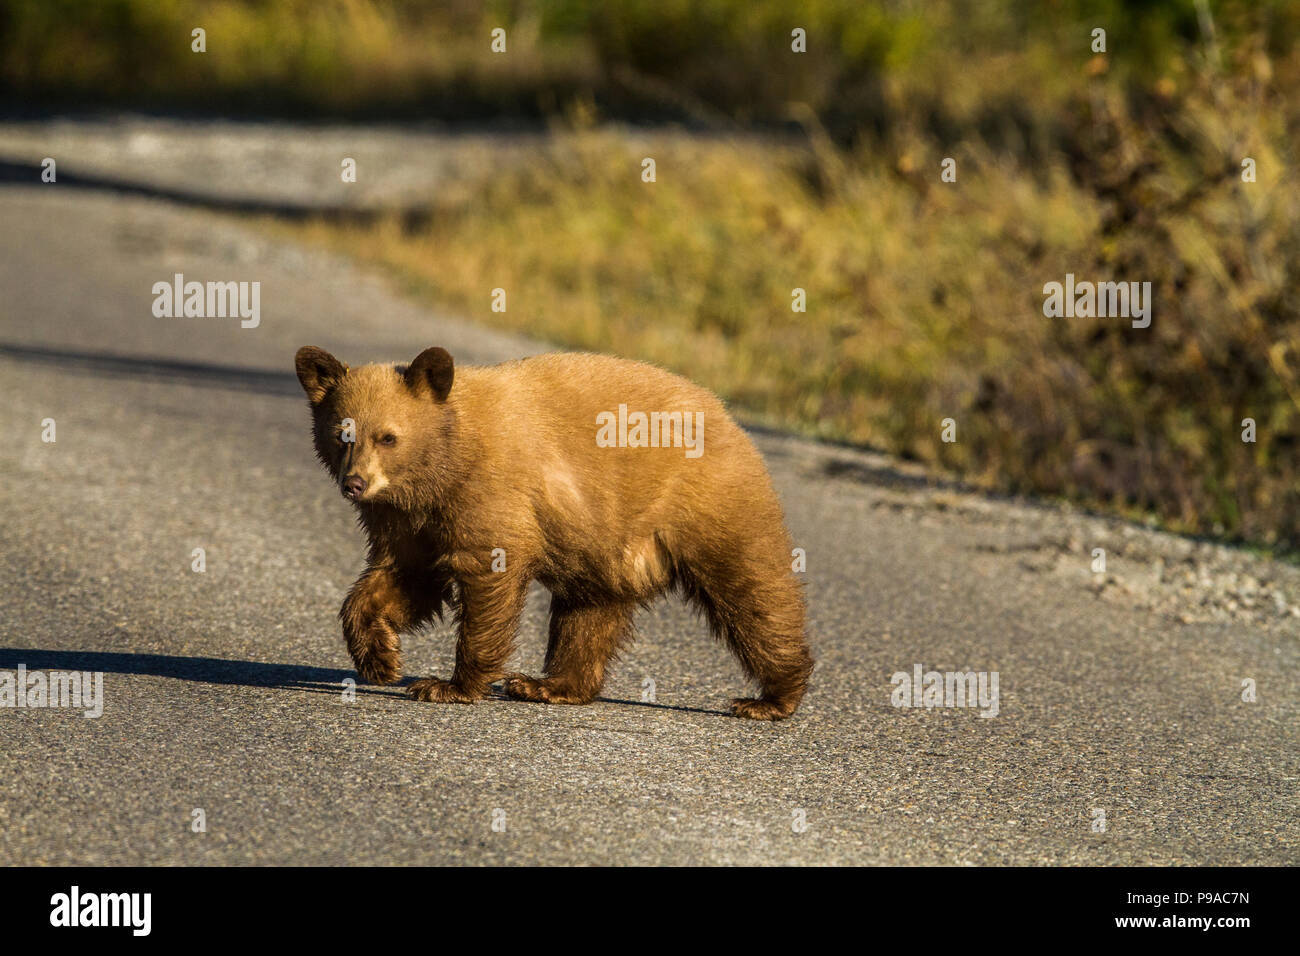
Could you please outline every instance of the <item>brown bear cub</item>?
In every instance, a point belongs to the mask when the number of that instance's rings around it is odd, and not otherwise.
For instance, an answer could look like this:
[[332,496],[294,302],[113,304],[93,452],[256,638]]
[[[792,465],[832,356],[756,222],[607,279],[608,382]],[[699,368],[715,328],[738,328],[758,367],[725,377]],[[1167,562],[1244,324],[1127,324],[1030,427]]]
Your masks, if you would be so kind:
[[[779,503],[758,451],[711,393],[655,366],[588,354],[549,354],[489,367],[455,367],[443,348],[426,349],[410,364],[348,367],[320,348],[304,347],[296,355],[297,375],[311,403],[316,453],[357,511],[369,541],[368,567],[351,589],[339,613],[347,645],[361,679],[386,685],[400,679],[400,635],[453,607],[459,631],[452,679],[422,678],[407,689],[418,700],[469,703],[484,697],[497,680],[511,698],[548,703],[589,704],[600,691],[609,661],[631,640],[634,611],[672,587],[694,602],[760,689],[760,697],[733,700],[733,714],[772,721],[792,715],[804,694],[814,664],[804,634],[805,608]],[[535,579],[552,593],[544,678],[505,673],[529,583]]]

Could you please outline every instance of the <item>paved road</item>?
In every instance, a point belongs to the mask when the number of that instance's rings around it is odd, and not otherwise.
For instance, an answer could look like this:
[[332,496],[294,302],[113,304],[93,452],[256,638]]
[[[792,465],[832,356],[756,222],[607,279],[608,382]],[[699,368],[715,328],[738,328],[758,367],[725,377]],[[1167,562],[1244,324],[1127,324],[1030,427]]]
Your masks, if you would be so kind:
[[[157,191],[218,203],[348,210],[424,206],[437,191],[466,183],[487,170],[528,157],[545,139],[544,134],[509,131],[452,132],[436,124],[305,124],[160,118],[128,115],[27,120],[0,119],[0,164],[39,168],[46,157],[53,159],[65,185],[73,177],[146,185]],[[341,174],[345,157],[356,162],[356,181],[344,183]]]
[[[55,709],[0,709],[0,863],[1060,863],[1300,863],[1297,675],[1300,671],[1300,576],[1294,568],[1056,508],[973,496],[881,456],[759,434],[798,544],[807,549],[811,636],[820,666],[798,717],[774,726],[725,717],[725,701],[743,688],[737,667],[678,602],[665,601],[640,617],[641,636],[590,708],[550,708],[495,699],[472,707],[416,704],[392,690],[362,687],[349,703],[340,683],[352,675],[334,613],[363,556],[349,508],[315,464],[291,360],[296,346],[314,342],[352,360],[406,358],[436,342],[465,362],[500,360],[538,347],[403,302],[384,282],[324,253],[285,247],[228,218],[144,199],[41,187],[0,187],[0,397],[6,426],[0,464],[0,669],[103,671],[103,717]],[[173,275],[262,281],[262,322],[255,330],[226,319],[155,319],[150,286]],[[891,673],[923,668],[999,672],[1000,712],[891,707]],[[453,646],[446,625],[406,641],[409,674],[449,673]],[[535,671],[543,649],[544,595],[537,594],[524,621],[518,667]],[[1089,570],[1093,547],[1107,549],[1107,574]],[[56,419],[57,442],[41,442],[42,419]],[[191,571],[193,548],[206,549],[207,572]],[[1256,682],[1258,701],[1241,700],[1243,678]],[[205,811],[206,833],[191,832],[194,809]],[[645,678],[655,681],[655,702],[641,700]]]

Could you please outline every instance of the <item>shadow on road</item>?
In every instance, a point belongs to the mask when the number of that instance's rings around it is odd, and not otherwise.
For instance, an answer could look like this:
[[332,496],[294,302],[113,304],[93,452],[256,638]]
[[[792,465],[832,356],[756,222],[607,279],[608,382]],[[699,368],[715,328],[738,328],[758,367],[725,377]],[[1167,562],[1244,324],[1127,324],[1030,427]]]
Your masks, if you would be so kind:
[[187,385],[205,385],[268,394],[298,397],[302,388],[292,373],[253,369],[236,366],[137,356],[126,356],[100,352],[86,352],[29,346],[0,342],[0,358],[57,366],[62,369],[85,371],[110,377],[183,382]]
[[655,702],[605,697],[596,697],[595,702],[632,707],[641,707],[687,713],[704,714],[731,718],[731,714],[725,711],[713,709],[664,704]]
[[828,460],[820,468],[820,473],[829,478],[849,480],[864,484],[904,491],[943,491],[970,494],[978,493],[978,489],[969,483],[925,472],[908,473],[888,465],[878,464],[866,464],[858,461]]
[[[357,679],[354,671],[295,665],[196,657],[85,651],[60,651],[19,648],[0,648],[0,669],[15,670],[20,663],[29,671],[81,671],[154,676],[212,684],[304,690],[316,692],[340,693],[343,679]],[[357,692],[400,697],[400,691],[359,686]]]
[[[336,223],[366,225],[395,212],[387,209],[303,203],[227,197],[184,188],[174,188],[92,174],[69,173],[60,168],[58,174],[58,186],[66,188],[100,191],[156,199],[184,206],[234,213],[271,216],[292,221],[300,221],[317,218]],[[40,187],[42,167],[38,164],[0,158],[0,184]],[[420,229],[432,219],[433,210],[426,206],[413,206],[396,210],[406,230]]]
[[[24,648],[0,648],[0,670],[16,670],[21,663],[27,671],[73,671],[155,676],[210,684],[297,690],[319,693],[339,694],[345,679],[358,679],[354,671],[305,666],[210,658],[111,652],[46,650]],[[602,703],[725,716],[730,716],[722,711],[641,701],[598,697]],[[406,677],[399,684],[388,687],[357,685],[356,693],[405,698],[402,687],[414,681],[416,677]],[[494,691],[491,700],[510,700],[502,691]]]

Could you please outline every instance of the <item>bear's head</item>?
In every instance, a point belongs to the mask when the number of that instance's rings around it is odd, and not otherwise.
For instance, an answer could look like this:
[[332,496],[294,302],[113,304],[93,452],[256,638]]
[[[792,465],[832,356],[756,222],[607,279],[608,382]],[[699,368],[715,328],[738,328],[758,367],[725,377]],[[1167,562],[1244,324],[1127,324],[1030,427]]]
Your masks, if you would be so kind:
[[355,503],[384,502],[400,507],[413,506],[431,484],[431,472],[448,449],[454,415],[447,402],[454,378],[454,363],[448,351],[434,346],[420,353],[408,366],[379,364],[350,368],[322,349],[306,345],[295,354],[296,374],[311,404],[315,450],[344,495]]

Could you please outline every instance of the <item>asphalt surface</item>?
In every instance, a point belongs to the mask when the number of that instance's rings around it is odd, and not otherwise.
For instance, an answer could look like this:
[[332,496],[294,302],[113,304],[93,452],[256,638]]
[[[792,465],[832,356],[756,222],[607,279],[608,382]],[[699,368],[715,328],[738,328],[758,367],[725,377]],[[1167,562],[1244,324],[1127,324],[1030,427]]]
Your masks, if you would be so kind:
[[[231,218],[152,200],[38,186],[0,188],[0,400],[7,425],[0,456],[0,669],[103,671],[103,716],[92,720],[68,709],[0,709],[0,864],[182,864],[673,863],[838,864],[1212,864],[1300,862],[1298,707],[1300,577],[1294,568],[1042,504],[995,501],[957,489],[881,456],[760,433],[797,544],[807,550],[810,635],[818,661],[813,687],[794,720],[772,725],[727,717],[726,701],[745,690],[739,668],[677,600],[664,600],[638,619],[640,638],[613,671],[600,702],[588,707],[548,707],[495,699],[472,706],[417,704],[390,688],[359,687],[353,702],[342,691],[352,673],[334,614],[364,558],[350,509],[312,458],[306,406],[291,371],[294,349],[316,343],[351,361],[407,358],[436,343],[465,363],[495,361],[542,348],[405,302],[386,282],[328,254],[287,246]],[[237,320],[154,318],[151,286],[178,271],[190,278],[262,281],[260,326],[242,330]],[[914,667],[999,672],[999,712],[892,707],[890,675]],[[408,676],[449,675],[453,654],[449,625],[404,640]],[[523,623],[516,666],[536,673],[544,647],[545,595],[536,593]],[[1108,574],[1092,573],[1091,549],[1108,548]],[[40,440],[44,418],[56,419],[57,442]],[[195,547],[206,549],[206,572],[190,569]],[[204,810],[207,832],[192,832],[194,809]],[[1247,677],[1259,699],[1241,700]]]
[[[544,134],[508,131],[453,132],[435,124],[300,124],[134,116],[125,115],[27,120],[0,119],[0,174],[9,166],[39,169],[45,158],[54,158],[64,186],[77,177],[112,183],[139,183],[159,192],[219,204],[351,210],[425,205],[438,191],[462,186],[487,170],[529,158],[545,139]],[[341,173],[344,158],[355,161],[355,181],[344,182]]]

